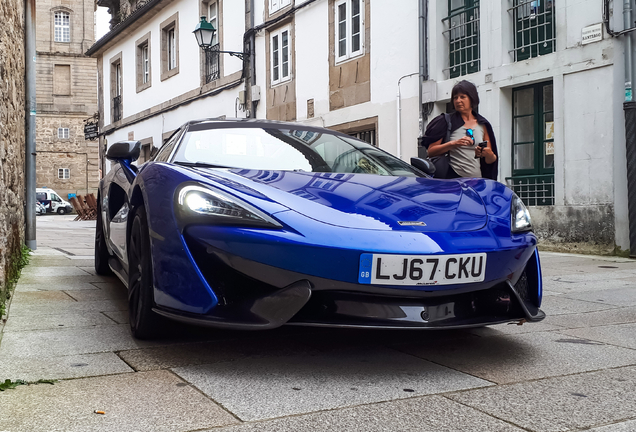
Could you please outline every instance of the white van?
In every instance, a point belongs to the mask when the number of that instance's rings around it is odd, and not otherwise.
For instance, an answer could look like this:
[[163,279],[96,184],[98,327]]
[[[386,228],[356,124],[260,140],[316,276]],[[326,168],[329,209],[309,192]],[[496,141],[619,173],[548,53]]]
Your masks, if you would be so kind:
[[72,212],[72,207],[70,203],[61,199],[59,195],[53,190],[49,188],[46,187],[42,188],[36,188],[36,200],[43,204],[48,214],[54,212],[60,214],[64,214]]

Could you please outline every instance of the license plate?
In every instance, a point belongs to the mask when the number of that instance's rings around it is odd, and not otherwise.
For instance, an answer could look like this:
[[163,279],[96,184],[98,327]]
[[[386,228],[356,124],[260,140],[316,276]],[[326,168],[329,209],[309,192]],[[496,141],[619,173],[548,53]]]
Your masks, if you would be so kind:
[[405,255],[383,254],[371,254],[365,253],[360,256],[359,277],[358,282],[362,284],[391,285],[443,285],[471,283],[484,281],[487,253],[442,255]]

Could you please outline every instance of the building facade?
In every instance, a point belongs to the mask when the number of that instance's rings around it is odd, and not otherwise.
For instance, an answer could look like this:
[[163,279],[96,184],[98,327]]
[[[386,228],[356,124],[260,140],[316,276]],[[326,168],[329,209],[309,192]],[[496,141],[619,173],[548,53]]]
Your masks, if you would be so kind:
[[37,10],[36,42],[37,60],[37,127],[36,131],[37,161],[37,187],[51,187],[66,199],[69,194],[86,194],[95,191],[99,180],[98,141],[85,141],[84,136],[84,123],[98,112],[97,97],[97,71],[95,59],[85,56],[85,52],[94,42],[94,2],[89,0],[38,0],[36,4]]
[[24,207],[25,203],[25,176],[24,172],[25,156],[25,26],[25,6],[23,0],[7,0],[0,3],[0,78],[3,84],[0,88],[0,259],[0,309],[5,303],[8,278],[11,272],[12,260],[24,244],[25,230]]
[[[355,135],[406,160],[418,155],[417,139],[427,120],[451,108],[450,93],[454,84],[465,78],[477,85],[480,96],[479,112],[492,122],[499,147],[499,180],[510,184],[531,208],[536,231],[545,246],[606,253],[629,248],[624,120],[623,39],[609,36],[603,24],[607,0],[583,0],[570,8],[565,0],[418,0],[397,3],[385,0],[152,0],[142,2],[125,0],[97,0],[100,5],[109,7],[114,17],[112,31],[90,48],[88,53],[99,60],[102,150],[115,141],[134,139],[143,142],[142,163],[184,121],[206,117],[251,117],[302,122],[327,127]],[[205,52],[198,47],[192,32],[202,15],[217,29],[213,48]],[[609,28],[620,30],[621,5],[614,3],[613,12],[607,14]],[[244,51],[245,62],[221,51]],[[427,32],[422,33],[419,16],[424,11]],[[421,57],[425,58],[426,71],[422,74]]]

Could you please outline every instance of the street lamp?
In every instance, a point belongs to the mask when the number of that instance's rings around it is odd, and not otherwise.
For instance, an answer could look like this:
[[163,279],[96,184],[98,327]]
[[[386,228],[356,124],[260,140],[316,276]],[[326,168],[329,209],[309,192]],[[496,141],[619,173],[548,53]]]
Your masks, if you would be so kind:
[[212,42],[216,29],[207,21],[205,16],[202,16],[200,21],[195,28],[193,32],[198,44],[202,49],[207,50],[212,46]]
[[[200,21],[195,28],[193,32],[198,44],[206,53],[212,49],[212,42],[216,29],[207,21],[205,16],[202,16]],[[222,53],[226,53],[245,61],[245,56],[249,56],[249,52],[243,52],[225,51],[215,50],[215,52]]]

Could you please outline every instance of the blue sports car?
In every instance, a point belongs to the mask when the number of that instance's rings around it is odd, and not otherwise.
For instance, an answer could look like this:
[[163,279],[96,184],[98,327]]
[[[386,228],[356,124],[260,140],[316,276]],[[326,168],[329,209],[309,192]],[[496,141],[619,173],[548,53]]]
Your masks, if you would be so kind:
[[271,329],[287,324],[317,326],[416,329],[462,328],[509,322],[541,321],[545,316],[541,310],[542,280],[537,244],[528,212],[521,200],[503,184],[485,179],[437,180],[425,174],[435,168],[426,160],[413,158],[411,165],[375,147],[344,134],[304,125],[258,120],[192,120],[179,128],[148,163],[133,165],[140,152],[140,142],[113,143],[106,155],[114,167],[100,183],[94,263],[99,274],[115,273],[129,289],[130,327],[135,338],[152,338],[164,318],[213,327],[240,329]]

